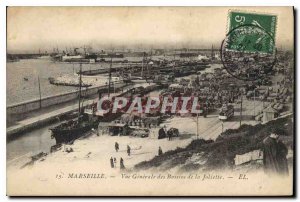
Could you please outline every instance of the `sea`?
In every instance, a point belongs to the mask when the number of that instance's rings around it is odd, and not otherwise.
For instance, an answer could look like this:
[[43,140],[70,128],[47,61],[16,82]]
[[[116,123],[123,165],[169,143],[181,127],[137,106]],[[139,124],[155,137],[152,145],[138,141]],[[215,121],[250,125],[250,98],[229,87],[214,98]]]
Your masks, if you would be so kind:
[[[27,59],[16,62],[7,63],[6,72],[6,102],[7,106],[9,106],[20,103],[32,100],[39,98],[39,88],[38,81],[40,81],[41,97],[46,97],[69,92],[76,91],[79,87],[63,86],[58,86],[50,84],[48,78],[53,77],[55,78],[60,76],[67,75],[73,76],[78,72],[80,67],[79,64],[60,62],[54,62],[49,59]],[[97,63],[93,64],[82,64],[82,71],[109,67],[109,63]]]
[[[27,59],[21,60],[17,62],[13,62],[7,63],[6,70],[6,105],[9,106],[28,101],[38,99],[39,97],[39,81],[40,81],[41,98],[69,92],[76,91],[79,87],[63,86],[59,86],[53,85],[49,83],[49,77],[54,77],[54,78],[66,75],[73,76],[78,72],[80,67],[78,63],[56,62],[51,61],[49,57],[49,59]],[[86,64],[82,64],[82,71],[104,68],[109,68],[110,64],[109,63],[101,62],[102,63]],[[142,61],[142,57],[129,57],[124,59],[131,61]],[[203,71],[212,71],[214,67],[218,67],[220,65],[214,65]],[[105,76],[101,78],[108,80],[108,75],[103,75]],[[158,57],[152,59],[163,59]],[[113,64],[119,66],[121,64]]]

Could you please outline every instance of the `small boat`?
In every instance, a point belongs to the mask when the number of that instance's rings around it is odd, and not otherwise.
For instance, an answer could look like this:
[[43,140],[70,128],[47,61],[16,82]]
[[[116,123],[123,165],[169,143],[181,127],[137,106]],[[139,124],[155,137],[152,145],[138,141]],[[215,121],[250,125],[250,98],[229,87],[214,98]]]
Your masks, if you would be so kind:
[[[98,69],[90,70],[82,71],[81,74],[83,75],[90,76],[102,74],[106,74],[110,72],[109,71],[109,69],[107,69],[101,68],[103,69]],[[116,69],[114,68],[110,70],[112,72],[116,72]],[[76,73],[79,74],[79,72]]]

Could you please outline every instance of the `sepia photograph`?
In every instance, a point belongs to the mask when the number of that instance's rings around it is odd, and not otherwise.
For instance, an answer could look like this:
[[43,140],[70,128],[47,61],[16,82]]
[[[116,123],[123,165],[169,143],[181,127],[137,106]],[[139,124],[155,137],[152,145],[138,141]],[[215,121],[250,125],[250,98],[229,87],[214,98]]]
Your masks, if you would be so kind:
[[293,196],[295,185],[295,98],[295,61],[294,8],[290,6],[262,7],[165,7],[49,6],[7,6],[6,12],[6,195],[11,196]]

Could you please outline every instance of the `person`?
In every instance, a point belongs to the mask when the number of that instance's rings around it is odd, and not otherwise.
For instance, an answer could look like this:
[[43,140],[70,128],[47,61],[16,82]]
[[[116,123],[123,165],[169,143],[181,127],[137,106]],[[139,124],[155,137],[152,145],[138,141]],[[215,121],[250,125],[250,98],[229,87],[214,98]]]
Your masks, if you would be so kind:
[[171,130],[167,131],[168,140],[170,140],[168,141],[172,140],[173,132],[174,131]]
[[112,156],[110,159],[111,168],[114,168],[114,164]]
[[115,144],[115,149],[117,153],[119,149],[119,145],[116,141]]
[[168,130],[166,125],[165,124],[163,128],[165,133],[166,135]]
[[121,156],[120,161],[120,168],[121,170],[125,169],[124,162],[123,158]]
[[158,154],[159,156],[163,154],[161,147],[159,146]]
[[131,150],[130,146],[128,144],[127,147],[127,152],[128,156],[130,156]]
[[114,164],[114,166],[117,167],[117,161],[115,157],[113,158]]
[[285,145],[280,141],[278,140],[281,132],[277,129],[273,129],[270,135],[263,140],[263,163],[265,172],[272,175],[274,174],[287,175],[288,173],[287,159],[286,158],[287,153],[287,149]]
[[98,98],[101,99],[102,97],[102,93],[100,89],[98,91]]
[[166,134],[164,128],[160,128],[158,132],[158,139],[162,139],[166,137]]
[[203,116],[205,119],[207,116],[207,107],[204,107],[204,111]]
[[278,153],[277,157],[279,164],[279,173],[283,175],[288,175],[288,165],[286,155],[287,157],[288,151],[288,150],[286,146],[282,141],[278,141]]

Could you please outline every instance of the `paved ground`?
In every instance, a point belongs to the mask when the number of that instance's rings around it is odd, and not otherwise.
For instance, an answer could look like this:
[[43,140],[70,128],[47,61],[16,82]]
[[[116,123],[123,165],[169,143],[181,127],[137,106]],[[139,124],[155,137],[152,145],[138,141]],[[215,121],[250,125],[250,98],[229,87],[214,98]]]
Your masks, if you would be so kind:
[[[218,119],[218,115],[219,111],[217,110],[210,114],[205,118],[201,116],[199,118],[199,138],[210,139],[215,140],[222,131],[222,124],[223,126],[223,130],[237,128],[240,126],[240,104],[234,104],[235,112],[234,117],[227,121],[222,122],[222,121]],[[191,133],[196,134],[197,132],[196,117],[187,117],[185,118],[177,117],[167,121],[165,125],[171,127],[180,128],[180,132],[187,133]],[[263,107],[263,103],[257,100],[254,105],[253,101],[243,99],[243,103],[242,120],[241,124],[249,124],[254,125],[259,123],[253,119],[254,112],[254,107],[256,116],[260,110],[261,111]],[[193,137],[196,138],[196,135]]]

